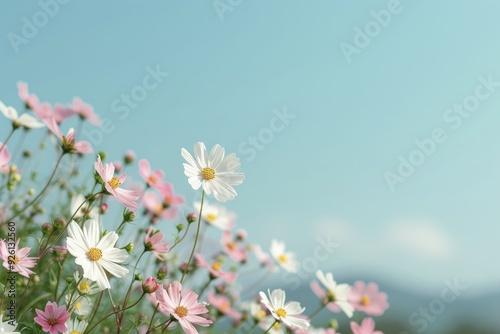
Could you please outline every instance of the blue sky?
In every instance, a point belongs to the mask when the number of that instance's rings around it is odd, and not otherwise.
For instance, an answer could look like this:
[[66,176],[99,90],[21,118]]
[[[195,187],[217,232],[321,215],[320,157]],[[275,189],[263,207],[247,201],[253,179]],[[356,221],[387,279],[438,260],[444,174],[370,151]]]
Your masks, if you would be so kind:
[[[221,1],[232,9],[219,14],[211,1],[151,2],[146,6],[137,2],[59,2],[45,22],[39,13],[46,2],[12,2],[1,4],[0,17],[1,101],[22,110],[17,94],[16,82],[23,79],[43,101],[68,103],[77,95],[92,105],[102,119],[107,119],[108,129],[100,141],[89,123],[84,129],[97,150],[106,151],[114,161],[127,149],[134,150],[138,157],[149,159],[154,168],[161,168],[189,202],[200,195],[190,189],[182,170],[181,146],[191,150],[195,142],[204,141],[209,147],[217,143],[240,156],[246,180],[238,189],[239,197],[226,205],[238,214],[238,224],[249,231],[251,240],[268,246],[274,237],[282,240],[303,259],[313,256],[318,237],[330,236],[340,244],[336,252],[319,265],[341,276],[364,273],[412,288],[439,292],[445,279],[457,278],[466,283],[471,294],[487,293],[500,280],[500,267],[492,265],[500,252],[499,167],[500,86],[500,49],[496,38],[500,30],[497,15],[500,5],[497,1],[453,1],[430,2],[405,0],[360,2],[336,1],[298,2],[276,1]],[[428,142],[435,130],[441,134],[428,155],[414,153],[419,165],[391,189],[385,176],[388,171],[397,175],[401,157],[406,160],[419,148],[415,142]],[[146,90],[140,88],[151,71],[162,72],[153,88]],[[357,28],[373,36],[356,47]],[[127,108],[122,96],[135,93],[140,101]],[[343,42],[359,50],[346,58],[341,48]],[[26,20],[33,23],[37,18],[40,26],[26,35]],[[465,102],[472,111],[460,114],[452,108]],[[372,23],[385,12],[392,15],[380,24]],[[0,133],[8,134],[8,121],[0,121]],[[276,120],[277,115],[290,114],[286,122]]]

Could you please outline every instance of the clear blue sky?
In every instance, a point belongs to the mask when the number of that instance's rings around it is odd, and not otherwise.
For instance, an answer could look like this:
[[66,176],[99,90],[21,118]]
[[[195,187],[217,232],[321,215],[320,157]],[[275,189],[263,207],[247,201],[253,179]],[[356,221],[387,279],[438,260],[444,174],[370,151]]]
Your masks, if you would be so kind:
[[[500,251],[500,130],[500,83],[499,2],[446,1],[432,2],[402,0],[397,6],[390,1],[367,1],[355,4],[349,1],[220,1],[235,4],[219,15],[211,1],[157,1],[148,3],[112,1],[68,1],[48,8],[53,17],[41,14],[41,2],[8,2],[0,4],[0,100],[21,110],[15,82],[23,79],[43,101],[69,103],[75,95],[82,97],[110,126],[102,141],[94,139],[94,149],[106,151],[114,161],[127,149],[133,149],[138,157],[149,159],[154,168],[161,168],[189,202],[198,196],[188,185],[182,169],[181,146],[191,150],[194,142],[205,141],[208,147],[218,143],[241,157],[245,183],[237,188],[239,196],[227,206],[238,214],[238,225],[249,230],[251,239],[267,247],[273,237],[282,240],[303,259],[313,256],[317,237],[329,235],[341,245],[320,267],[340,275],[363,273],[415,288],[439,291],[445,279],[457,278],[468,285],[470,294],[482,293],[499,285],[500,267],[496,265]],[[401,157],[407,160],[418,147],[415,141],[432,138],[433,129],[441,129],[440,140],[408,178],[391,188],[386,179],[387,171],[397,175]],[[157,69],[166,74],[146,83],[152,90],[141,89],[145,77]],[[135,93],[139,102],[127,105],[121,95]],[[274,118],[285,111],[292,116],[284,124]],[[0,119],[0,134],[8,134],[9,122]],[[473,111],[460,113],[453,105],[464,103]],[[39,27],[30,31],[27,25],[37,20]],[[373,35],[362,37],[356,28]],[[423,158],[414,152],[413,161]],[[490,77],[493,84],[482,83]],[[382,23],[373,23],[376,15]],[[84,130],[94,130],[90,124]]]

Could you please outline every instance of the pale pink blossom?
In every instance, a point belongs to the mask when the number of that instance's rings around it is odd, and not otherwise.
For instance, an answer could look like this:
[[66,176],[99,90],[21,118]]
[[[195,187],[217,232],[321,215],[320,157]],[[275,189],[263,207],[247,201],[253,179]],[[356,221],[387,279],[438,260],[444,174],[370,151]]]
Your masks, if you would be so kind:
[[241,313],[232,308],[231,301],[226,296],[222,295],[217,295],[212,291],[208,293],[207,297],[209,304],[213,306],[221,313],[228,316],[228,317],[237,322],[241,319],[242,315]]
[[162,310],[163,309],[169,313],[178,321],[185,333],[190,334],[198,334],[197,329],[192,325],[197,325],[206,327],[212,324],[212,321],[203,317],[209,311],[206,307],[206,303],[202,303],[198,302],[198,295],[191,291],[182,291],[182,286],[180,282],[175,281],[170,284],[166,290],[161,287],[156,291],[156,296]]
[[237,273],[233,272],[228,272],[221,270],[222,264],[220,261],[215,261],[211,266],[200,253],[195,253],[195,257],[197,261],[197,265],[208,270],[210,274],[213,278],[221,278],[229,284],[233,284],[237,277]]
[[42,326],[42,330],[51,334],[55,334],[62,333],[66,332],[68,329],[65,323],[69,319],[71,315],[66,309],[65,305],[58,307],[56,302],[47,302],[44,312],[38,309],[35,310],[38,317],[34,318],[35,322]]
[[158,194],[152,192],[148,192],[143,195],[142,199],[142,203],[147,210],[148,215],[152,222],[156,222],[157,218],[168,219],[172,220],[176,218],[178,214],[178,208],[174,206],[170,206],[163,202],[159,199]]
[[356,281],[353,287],[351,288],[348,299],[352,306],[357,310],[365,313],[369,315],[380,316],[388,309],[389,305],[387,301],[387,293],[379,292],[378,285],[374,283],[370,283],[366,284],[361,281]]
[[78,114],[82,119],[86,119],[93,124],[97,126],[100,124],[100,120],[96,114],[94,112],[92,106],[83,102],[79,97],[75,97],[73,100],[73,104],[71,108],[72,108],[74,113]]
[[24,103],[25,103],[26,107],[30,109],[34,109],[39,103],[39,100],[37,96],[33,94],[29,94],[28,87],[27,83],[21,81],[17,83],[18,91],[19,96]]
[[139,166],[139,174],[150,187],[156,188],[163,183],[164,173],[162,170],[158,170],[152,171],[151,168],[150,164],[147,160],[143,159],[141,159],[138,164]]
[[30,247],[24,247],[19,250],[19,239],[15,242],[5,241],[2,239],[0,239],[0,259],[4,260],[3,266],[10,271],[14,272],[18,272],[22,276],[28,277],[35,273],[28,268],[33,268],[36,266],[38,258],[36,257],[30,257],[28,256],[31,249]]
[[251,248],[255,256],[259,262],[260,262],[261,266],[266,268],[271,272],[276,272],[278,269],[278,267],[268,254],[263,251],[260,245],[252,245]]
[[144,244],[146,251],[150,251],[160,260],[165,260],[161,256],[161,254],[166,254],[168,251],[168,243],[161,241],[164,237],[163,233],[159,231],[155,231],[151,225],[147,231],[144,242]]
[[223,232],[221,242],[224,252],[231,258],[235,261],[240,262],[244,262],[247,258],[247,252],[246,248],[241,246],[237,241],[238,240],[233,239],[233,235],[231,231],[228,230]]
[[0,170],[1,172],[8,173],[9,171],[9,166],[8,164],[10,160],[11,156],[6,145],[4,146],[2,142],[0,142]]
[[139,191],[129,190],[120,188],[120,186],[126,179],[126,174],[122,174],[122,175],[118,177],[114,177],[114,171],[115,169],[112,163],[108,163],[103,166],[100,156],[98,155],[97,160],[94,165],[95,169],[102,179],[106,190],[126,207],[132,211],[135,211],[138,207],[138,203],[134,201],[139,197],[140,193]]
[[376,330],[375,329],[375,321],[371,318],[365,318],[360,325],[353,321],[350,322],[350,326],[352,331],[353,331],[353,334],[383,334],[383,332]]
[[143,291],[148,294],[152,294],[153,293],[157,290],[160,285],[154,277],[148,277],[143,283],[142,288],[143,286]]
[[75,132],[73,128],[69,130],[66,136],[62,135],[58,125],[54,117],[50,117],[43,120],[51,132],[61,141],[61,145],[64,151],[70,153],[82,153],[80,154],[92,153],[93,151],[89,142],[84,141],[76,142],[75,139]]

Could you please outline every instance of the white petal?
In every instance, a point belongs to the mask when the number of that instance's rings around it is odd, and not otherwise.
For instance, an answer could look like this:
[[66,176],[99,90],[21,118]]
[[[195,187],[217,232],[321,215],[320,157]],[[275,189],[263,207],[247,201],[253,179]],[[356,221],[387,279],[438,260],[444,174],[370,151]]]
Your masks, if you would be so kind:
[[181,156],[194,168],[198,168],[196,169],[201,170],[201,166],[199,166],[197,162],[192,156],[186,149],[182,148],[181,151]]
[[85,237],[86,237],[88,244],[91,247],[96,247],[100,239],[99,224],[96,220],[92,219],[88,219],[86,222],[85,220],[83,232]]
[[121,263],[125,261],[129,256],[128,252],[126,250],[117,248],[109,248],[103,250],[103,258],[108,261],[119,263]]
[[117,241],[119,237],[117,233],[113,231],[108,233],[97,243],[96,247],[102,250],[103,251],[109,248],[113,248]]
[[129,271],[128,269],[115,263],[101,259],[99,262],[102,266],[103,267],[112,275],[120,278],[126,275]]
[[0,110],[4,116],[13,121],[17,120],[18,118],[18,114],[16,110],[12,107],[5,106],[0,100]]
[[29,128],[40,128],[45,126],[45,124],[37,121],[37,119],[30,115],[26,114],[22,114],[19,118],[18,120],[22,126]]
[[199,142],[195,144],[194,149],[195,157],[200,167],[203,168],[208,166],[208,158],[205,145],[203,142]]
[[217,144],[212,148],[208,161],[208,166],[214,169],[217,169],[220,164],[223,160],[225,154],[225,150],[221,146]]

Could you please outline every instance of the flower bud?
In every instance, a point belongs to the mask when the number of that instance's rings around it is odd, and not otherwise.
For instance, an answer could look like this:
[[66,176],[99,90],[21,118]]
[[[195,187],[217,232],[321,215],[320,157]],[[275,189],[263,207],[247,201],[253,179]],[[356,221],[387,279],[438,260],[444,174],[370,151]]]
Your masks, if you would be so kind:
[[331,319],[329,323],[329,328],[331,328],[335,330],[336,331],[338,330],[339,326],[338,321],[335,319]]
[[99,151],[98,154],[101,158],[102,161],[106,160],[106,153],[102,151]]
[[149,294],[152,293],[153,293],[158,289],[159,285],[156,279],[157,278],[149,277],[143,282],[142,286],[144,292]]
[[54,221],[53,225],[56,229],[61,230],[65,228],[66,226],[66,221],[61,217],[57,217]]
[[108,208],[108,204],[106,203],[102,203],[100,206],[99,212],[101,213],[99,214],[105,214],[107,212]]
[[134,244],[132,243],[127,244],[124,248],[130,255],[132,253],[134,249]]
[[156,275],[159,280],[163,280],[166,277],[167,273],[167,269],[166,265],[162,265],[158,270]]
[[29,158],[31,156],[31,152],[28,150],[24,150],[23,153],[23,157],[25,158]]
[[135,158],[135,154],[134,152],[129,150],[125,153],[124,160],[125,165],[128,165],[134,162]]
[[142,281],[143,279],[142,275],[139,273],[137,274],[135,274],[134,279],[137,281]]
[[41,226],[41,230],[44,235],[46,235],[52,233],[54,228],[52,224],[48,222],[46,222]]
[[191,212],[187,214],[186,219],[188,223],[192,223],[196,221],[197,219],[197,217],[195,213]]
[[178,224],[177,226],[176,224],[176,228],[178,232],[181,232],[183,230],[184,226],[182,224]]
[[123,218],[125,222],[132,222],[136,217],[135,213],[132,211],[126,210],[124,214],[123,213]]

